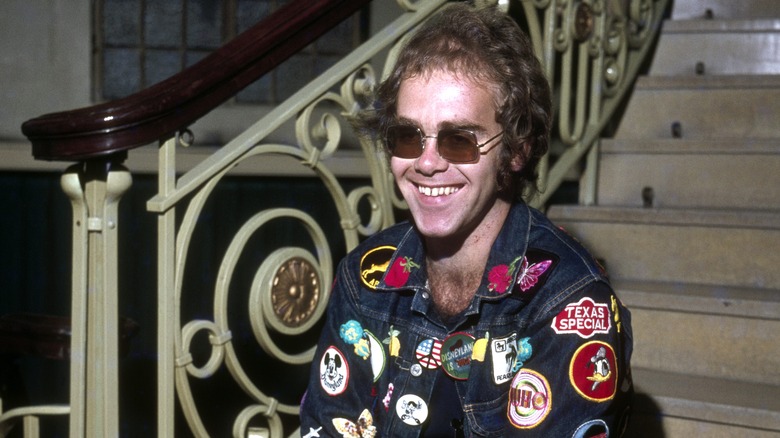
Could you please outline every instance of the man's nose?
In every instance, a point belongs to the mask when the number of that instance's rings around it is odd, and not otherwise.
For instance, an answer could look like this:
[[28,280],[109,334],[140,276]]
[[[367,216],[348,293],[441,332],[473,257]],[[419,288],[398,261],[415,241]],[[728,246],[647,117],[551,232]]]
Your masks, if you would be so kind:
[[415,161],[415,169],[420,173],[428,175],[438,172],[446,170],[449,163],[439,155],[438,150],[437,138],[434,136],[423,136],[423,149],[421,154]]

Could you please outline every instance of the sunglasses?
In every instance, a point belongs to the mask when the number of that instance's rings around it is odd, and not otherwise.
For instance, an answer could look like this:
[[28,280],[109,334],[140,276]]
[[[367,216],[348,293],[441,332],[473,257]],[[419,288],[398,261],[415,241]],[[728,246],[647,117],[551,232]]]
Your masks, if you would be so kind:
[[500,132],[483,143],[479,144],[474,132],[463,129],[441,129],[436,136],[425,136],[419,128],[408,125],[395,125],[387,128],[385,139],[386,145],[392,156],[408,159],[418,158],[423,152],[426,138],[436,138],[437,150],[440,157],[454,164],[474,163],[478,162],[480,155],[489,151],[482,152],[480,149],[504,133]]

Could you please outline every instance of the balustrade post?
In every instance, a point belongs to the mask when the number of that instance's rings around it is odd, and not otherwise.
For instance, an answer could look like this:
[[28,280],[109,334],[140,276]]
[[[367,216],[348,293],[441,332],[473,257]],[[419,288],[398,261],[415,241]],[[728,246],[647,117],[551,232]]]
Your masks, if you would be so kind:
[[70,415],[70,437],[107,437],[118,436],[118,331],[118,205],[122,195],[131,185],[131,174],[119,164],[116,155],[83,162],[70,167],[61,178],[62,189],[70,199],[73,211],[72,286]]

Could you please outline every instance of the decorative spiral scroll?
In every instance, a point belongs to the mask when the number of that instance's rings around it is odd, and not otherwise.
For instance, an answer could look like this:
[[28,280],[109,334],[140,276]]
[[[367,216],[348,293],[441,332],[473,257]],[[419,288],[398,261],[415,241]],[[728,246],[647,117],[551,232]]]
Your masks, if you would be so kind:
[[[224,356],[224,344],[230,340],[232,336],[229,331],[224,331],[218,326],[211,321],[199,320],[189,322],[182,328],[182,351],[177,359],[177,366],[186,366],[188,373],[197,378],[203,379],[211,377],[216,372],[223,362]],[[203,330],[207,331],[212,348],[210,357],[206,364],[199,368],[193,362],[192,356],[189,352],[193,339],[198,332]]]
[[376,190],[371,187],[366,186],[355,189],[348,195],[348,202],[353,211],[357,211],[359,203],[362,199],[366,198],[370,204],[370,209],[371,213],[368,224],[358,226],[359,233],[366,236],[373,234],[381,230],[383,223],[383,218]]
[[233,429],[233,437],[248,437],[253,428],[249,426],[249,422],[255,417],[259,416],[263,416],[267,424],[270,434],[270,438],[283,438],[283,426],[280,417],[275,411],[275,400],[272,400],[272,406],[256,405],[249,406],[242,410],[234,422]]

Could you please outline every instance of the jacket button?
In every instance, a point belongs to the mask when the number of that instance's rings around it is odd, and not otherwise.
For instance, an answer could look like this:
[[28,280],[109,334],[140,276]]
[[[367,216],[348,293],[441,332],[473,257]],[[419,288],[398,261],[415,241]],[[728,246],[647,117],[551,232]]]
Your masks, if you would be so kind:
[[422,373],[422,366],[419,364],[413,364],[410,369],[410,373],[414,376],[416,377],[421,375]]

